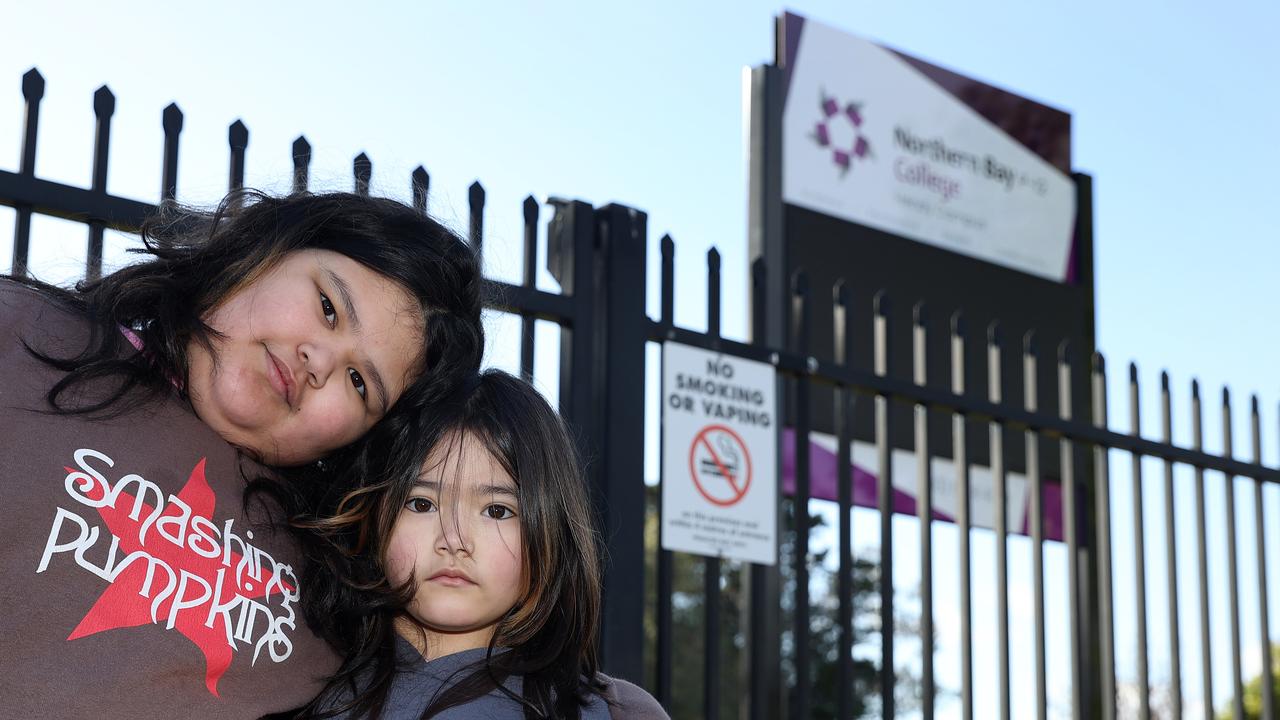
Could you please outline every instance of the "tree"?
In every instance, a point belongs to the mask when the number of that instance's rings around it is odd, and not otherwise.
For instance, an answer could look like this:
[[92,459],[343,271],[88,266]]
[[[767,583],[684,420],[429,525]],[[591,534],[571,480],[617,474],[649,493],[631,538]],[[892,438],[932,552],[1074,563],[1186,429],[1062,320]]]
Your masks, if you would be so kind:
[[[1243,702],[1246,720],[1256,720],[1262,718],[1263,711],[1262,674],[1261,673],[1245,684],[1243,691]],[[1280,645],[1271,645],[1272,687],[1272,707],[1274,711],[1280,711]],[[1230,701],[1218,714],[1219,720],[1233,720],[1233,701]]]
[[[678,720],[701,717],[703,705],[704,606],[703,577],[705,565],[702,558],[677,552],[673,559],[672,632],[676,646],[673,658],[671,715]],[[854,557],[852,569],[853,625],[857,653],[852,660],[854,717],[876,717],[879,710],[879,564],[874,558]],[[838,579],[835,573],[822,573],[826,576],[810,584],[810,682],[812,717],[833,719],[836,715],[839,652]],[[740,603],[745,575],[735,563],[723,563],[720,650],[723,671],[719,688],[723,718],[736,718],[745,689],[738,668],[746,660],[745,609]],[[656,488],[648,488],[650,511],[646,517],[646,620],[646,681],[650,689],[656,686],[652,648],[656,648],[656,551],[659,537]],[[789,693],[795,686],[795,665],[790,651],[795,578],[792,564],[794,535],[789,502],[784,501],[784,525],[780,550],[782,589],[784,678]],[[920,664],[907,657],[897,672],[897,706],[905,711],[918,706],[922,690],[919,674],[909,669]],[[919,616],[903,608],[909,603],[896,603],[895,631],[899,638],[919,636]],[[829,549],[810,553],[808,567],[820,568],[827,558]],[[810,515],[811,534],[825,524],[822,516]]]

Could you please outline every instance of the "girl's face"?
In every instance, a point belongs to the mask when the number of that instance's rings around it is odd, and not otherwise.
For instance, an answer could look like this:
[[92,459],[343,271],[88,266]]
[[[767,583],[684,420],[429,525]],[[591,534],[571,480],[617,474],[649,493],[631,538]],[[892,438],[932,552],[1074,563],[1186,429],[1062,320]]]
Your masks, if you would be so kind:
[[[396,584],[412,581],[415,592],[407,612],[425,629],[427,646],[418,648],[433,657],[488,645],[496,624],[514,607],[524,591],[520,510],[516,483],[481,442],[468,433],[455,442],[442,442],[431,453],[416,484],[394,524],[387,552],[388,576]],[[422,636],[405,632],[411,642]]]
[[229,297],[202,320],[224,338],[215,338],[213,354],[194,341],[189,348],[188,391],[197,415],[226,440],[253,453],[266,463],[285,466],[308,463],[358,439],[391,407],[411,380],[423,356],[421,316],[411,295],[395,283],[340,253],[323,250],[292,251],[270,270]]

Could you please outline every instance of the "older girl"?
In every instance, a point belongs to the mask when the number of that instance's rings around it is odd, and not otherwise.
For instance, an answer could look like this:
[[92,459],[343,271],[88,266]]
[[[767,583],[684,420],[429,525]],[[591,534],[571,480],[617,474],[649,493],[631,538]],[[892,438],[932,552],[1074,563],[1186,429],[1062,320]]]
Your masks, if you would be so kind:
[[5,496],[0,559],[0,696],[4,715],[16,717],[250,717],[298,703],[333,660],[297,617],[297,602],[308,593],[295,572],[294,544],[271,531],[269,509],[244,503],[245,480],[263,476],[267,467],[326,483],[325,467],[369,452],[358,440],[376,425],[387,442],[415,435],[416,415],[401,408],[422,408],[478,365],[482,343],[478,265],[472,252],[449,230],[397,202],[342,193],[274,198],[248,192],[229,198],[215,214],[170,210],[143,229],[147,260],[68,291],[25,279],[0,279],[0,365],[8,379],[0,387],[0,470]]

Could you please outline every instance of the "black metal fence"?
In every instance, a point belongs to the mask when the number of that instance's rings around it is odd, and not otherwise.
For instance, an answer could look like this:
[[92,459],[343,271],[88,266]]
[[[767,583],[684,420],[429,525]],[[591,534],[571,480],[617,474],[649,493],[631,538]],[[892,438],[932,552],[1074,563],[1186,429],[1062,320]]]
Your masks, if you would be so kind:
[[[809,483],[810,395],[815,383],[834,386],[838,465],[838,606],[833,715],[851,718],[854,705],[851,454],[854,404],[871,403],[879,466],[879,713],[895,716],[893,481],[889,429],[894,414],[906,412],[914,417],[921,577],[920,636],[934,637],[934,607],[955,602],[960,614],[961,715],[972,718],[974,694],[970,464],[964,456],[969,433],[988,436],[994,489],[995,558],[997,606],[998,716],[1022,715],[1011,707],[1006,457],[1016,443],[1026,455],[1032,552],[1035,714],[1047,716],[1046,622],[1070,625],[1070,716],[1115,718],[1117,697],[1112,560],[1131,541],[1135,563],[1139,717],[1150,717],[1147,637],[1154,631],[1170,635],[1171,711],[1178,718],[1183,710],[1176,535],[1196,533],[1201,655],[1198,671],[1206,717],[1214,717],[1205,496],[1224,487],[1234,717],[1244,718],[1235,485],[1253,485],[1261,647],[1269,648],[1268,590],[1277,573],[1267,565],[1263,485],[1280,483],[1280,470],[1262,465],[1259,400],[1250,400],[1250,460],[1234,457],[1229,393],[1222,391],[1223,453],[1203,451],[1200,388],[1192,383],[1192,447],[1173,445],[1169,381],[1162,377],[1160,439],[1140,435],[1138,371],[1128,367],[1130,433],[1110,431],[1103,357],[1077,358],[1070,347],[1039,348],[1034,335],[1005,339],[997,325],[968,329],[961,315],[931,319],[924,304],[895,306],[883,293],[876,297],[872,337],[860,337],[850,321],[849,292],[842,282],[832,288],[836,357],[814,358],[808,350],[812,308],[829,288],[810,288],[802,272],[790,279],[790,337],[786,347],[768,347],[764,284],[771,275],[760,260],[752,266],[752,343],[724,339],[720,333],[720,257],[714,249],[707,256],[707,332],[695,332],[675,326],[674,242],[664,236],[661,247],[661,317],[653,321],[645,312],[646,214],[628,207],[555,200],[547,229],[547,265],[563,291],[554,294],[535,288],[540,204],[531,196],[523,202],[524,264],[521,284],[488,281],[492,307],[521,317],[519,364],[525,378],[533,377],[535,320],[549,320],[561,326],[560,406],[591,461],[588,473],[608,546],[601,655],[606,672],[639,681],[652,672],[651,690],[669,708],[673,707],[675,557],[645,538],[644,419],[646,343],[673,341],[774,365],[780,373],[780,397],[790,407],[796,446],[795,491],[789,502],[791,556],[775,567],[753,565],[737,571],[748,606],[733,633],[742,637],[742,668],[730,667],[721,655],[723,563],[714,557],[701,560],[703,583],[702,717],[809,717],[815,712],[811,650]],[[26,115],[19,173],[0,171],[0,204],[16,208],[13,273],[26,273],[33,213],[80,221],[87,225],[86,277],[101,274],[104,228],[133,231],[156,206],[111,195],[105,189],[114,98],[105,86],[93,96],[97,120],[92,187],[85,189],[40,179],[34,173],[43,79],[34,69],[22,78]],[[1163,462],[1169,627],[1150,628],[1147,621],[1142,458]],[[949,416],[958,486],[956,547],[934,548],[930,415]],[[1043,477],[1060,478],[1068,565],[1067,617],[1045,617]],[[1112,538],[1110,457],[1113,451],[1131,456],[1134,506],[1132,538]],[[182,112],[172,104],[163,111],[164,149],[160,201],[175,198]],[[1174,465],[1191,467],[1195,478],[1195,528],[1179,528],[1175,521]],[[242,187],[249,130],[238,120],[229,127],[229,189]],[[921,644],[919,710],[933,718],[936,687],[931,641]],[[927,338],[939,331],[947,336],[949,383],[925,376]],[[910,332],[915,372],[912,378],[889,377],[892,336]],[[930,571],[937,562],[956,562],[961,582],[958,597],[935,597]],[[478,182],[469,188],[470,241],[482,247],[486,193]],[[292,145],[294,190],[307,188],[311,148],[302,136]],[[1001,380],[1011,372],[1025,383],[1025,404],[1013,407],[1000,397]],[[646,567],[646,553],[656,553],[652,618],[636,579]],[[430,177],[420,166],[409,177],[413,205],[425,213]],[[363,153],[353,160],[354,191],[367,194],[373,165]],[[1270,657],[1261,658],[1263,717],[1274,718]],[[730,674],[740,675],[744,691],[736,707],[722,702],[720,686]],[[874,367],[852,367],[854,343],[870,343]],[[1078,383],[1091,388],[1092,408],[1072,408],[1071,388]],[[991,394],[979,398],[966,390],[976,373],[987,373]],[[1057,443],[1060,468],[1041,468],[1041,448]],[[966,365],[966,346],[985,347],[986,367]],[[1037,365],[1056,366],[1056,386],[1039,387]],[[1057,392],[1059,414],[1040,413],[1037,400]],[[1205,471],[1222,473],[1226,486],[1208,486]],[[790,609],[791,627],[783,627],[783,604]],[[783,602],[784,573],[793,593]]]

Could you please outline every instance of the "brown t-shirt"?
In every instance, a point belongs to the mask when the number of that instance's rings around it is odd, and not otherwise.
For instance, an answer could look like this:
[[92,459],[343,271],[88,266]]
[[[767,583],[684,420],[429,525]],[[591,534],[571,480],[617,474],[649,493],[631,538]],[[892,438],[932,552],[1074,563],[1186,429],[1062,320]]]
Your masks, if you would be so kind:
[[242,463],[234,449],[202,423],[178,396],[110,420],[48,413],[44,395],[60,374],[29,355],[21,341],[54,353],[80,350],[88,333],[85,321],[63,310],[40,293],[8,280],[0,280],[0,709],[0,717],[248,718],[301,705],[317,693],[320,679],[337,665],[332,652],[305,627],[297,601],[302,588],[293,568],[296,549],[287,536],[267,528],[264,509],[244,510]]

